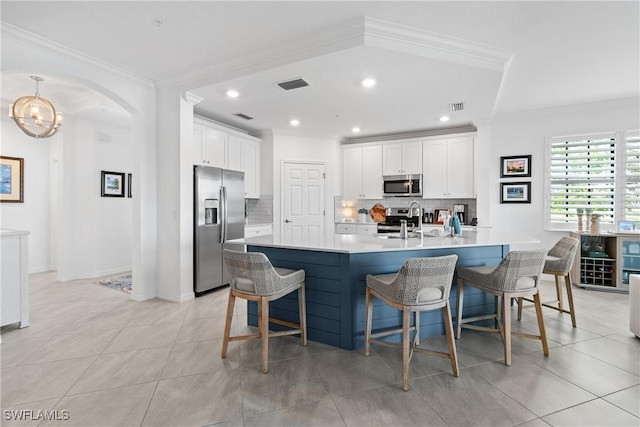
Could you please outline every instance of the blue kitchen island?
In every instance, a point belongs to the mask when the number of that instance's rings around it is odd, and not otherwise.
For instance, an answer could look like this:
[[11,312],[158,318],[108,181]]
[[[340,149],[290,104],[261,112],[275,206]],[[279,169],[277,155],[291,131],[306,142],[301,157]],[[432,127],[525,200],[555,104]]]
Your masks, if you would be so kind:
[[[234,240],[247,245],[247,251],[264,252],[275,266],[292,269],[304,269],[306,273],[305,283],[308,339],[349,350],[362,347],[365,322],[365,279],[367,274],[384,274],[398,271],[405,259],[413,257],[430,257],[454,254],[458,256],[457,266],[496,266],[509,250],[510,244],[534,244],[540,242],[529,236],[516,236],[497,232],[490,229],[464,230],[463,236],[427,236],[409,239],[381,238],[374,235],[355,235],[329,234],[313,238],[295,240],[271,235]],[[464,314],[469,316],[490,313],[494,311],[494,297],[470,287],[465,292]],[[294,322],[298,321],[297,291],[285,297],[270,303],[270,316]],[[392,328],[401,325],[400,312],[376,300],[374,307],[373,329]],[[437,311],[423,313],[420,318],[421,337],[444,334],[441,313]],[[248,302],[248,325],[258,326],[257,304]],[[456,306],[455,276],[450,298],[453,313]],[[273,330],[282,329],[279,325],[271,324]]]

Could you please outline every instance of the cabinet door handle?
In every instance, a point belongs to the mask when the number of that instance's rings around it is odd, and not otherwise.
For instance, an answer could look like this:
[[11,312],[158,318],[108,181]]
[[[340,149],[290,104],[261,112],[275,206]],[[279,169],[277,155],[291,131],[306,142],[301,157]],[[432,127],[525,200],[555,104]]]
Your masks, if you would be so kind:
[[287,219],[283,222],[287,223],[291,223],[294,222]]

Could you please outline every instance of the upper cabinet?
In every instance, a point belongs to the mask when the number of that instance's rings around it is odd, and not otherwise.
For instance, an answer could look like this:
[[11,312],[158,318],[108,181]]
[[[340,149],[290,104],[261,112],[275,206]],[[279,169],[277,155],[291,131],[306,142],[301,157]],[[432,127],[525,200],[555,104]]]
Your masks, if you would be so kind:
[[221,126],[217,128],[215,123],[195,117],[193,131],[193,140],[194,164],[216,167],[245,172],[245,198],[260,198],[260,139]]
[[422,142],[411,142],[397,143],[393,143],[383,144],[383,165],[382,169],[383,175],[417,174],[421,174],[423,169],[422,160]]
[[227,160],[228,133],[213,129],[201,124],[194,123],[194,164],[216,167],[225,168]]
[[376,145],[374,146],[355,146],[343,148],[343,197],[347,198],[370,199],[377,199],[382,198],[382,161],[383,155],[382,146]]
[[243,170],[245,173],[245,198],[254,198],[256,199],[260,197],[260,141],[253,138],[251,139],[244,139],[242,146],[242,160]]
[[475,198],[474,179],[474,136],[465,136],[430,140],[423,142],[422,153],[422,162],[424,170],[423,177],[423,198]]

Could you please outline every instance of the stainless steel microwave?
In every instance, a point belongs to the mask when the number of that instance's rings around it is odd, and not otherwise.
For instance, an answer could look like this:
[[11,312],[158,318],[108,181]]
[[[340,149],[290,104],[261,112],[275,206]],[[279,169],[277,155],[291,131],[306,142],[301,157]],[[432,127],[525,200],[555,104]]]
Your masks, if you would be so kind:
[[422,174],[417,174],[415,175],[397,175],[383,176],[383,197],[422,197]]

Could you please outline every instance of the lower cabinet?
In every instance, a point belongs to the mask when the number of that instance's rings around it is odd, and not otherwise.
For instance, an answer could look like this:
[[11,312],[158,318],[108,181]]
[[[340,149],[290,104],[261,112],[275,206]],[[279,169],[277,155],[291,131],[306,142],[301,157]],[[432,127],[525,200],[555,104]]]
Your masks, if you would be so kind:
[[618,238],[619,274],[618,281],[618,287],[627,290],[629,289],[630,275],[635,274],[640,274],[640,236],[624,236],[620,235]]
[[592,289],[623,292],[628,292],[629,284],[629,274],[640,273],[640,236],[630,236],[607,234],[571,233],[571,236],[580,240],[580,247],[572,268],[572,279],[575,284],[580,287]]
[[368,234],[372,235],[377,233],[377,224],[356,224],[340,223],[336,223],[336,234]]
[[336,234],[357,234],[357,228],[356,224],[337,223],[336,226]]
[[273,234],[273,228],[272,224],[261,224],[257,225],[245,225],[245,238],[251,237],[255,237],[265,235],[269,235]]
[[372,235],[377,233],[377,224],[358,224],[357,227],[357,234],[367,234]]
[[19,322],[21,328],[29,325],[29,302],[28,279],[28,231],[1,230],[1,251],[2,255],[0,285],[1,283],[0,305],[1,326]]

